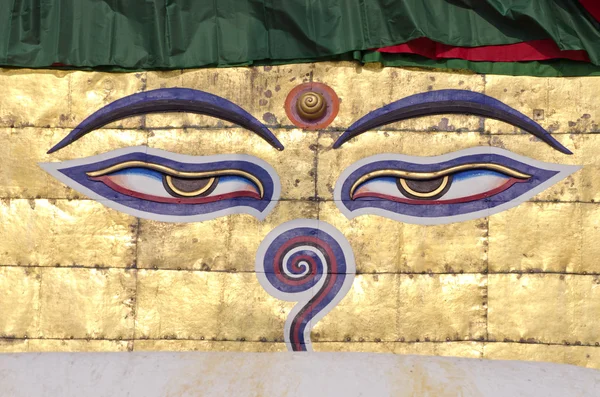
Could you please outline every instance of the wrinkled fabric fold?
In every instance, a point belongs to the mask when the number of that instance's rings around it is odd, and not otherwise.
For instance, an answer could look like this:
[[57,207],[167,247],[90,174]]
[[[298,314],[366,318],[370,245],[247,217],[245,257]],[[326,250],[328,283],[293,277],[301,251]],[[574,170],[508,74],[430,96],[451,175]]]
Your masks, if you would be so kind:
[[471,72],[483,74],[511,75],[516,76],[559,77],[594,76],[600,76],[600,67],[587,62],[581,62],[562,59],[543,61],[517,62],[481,62],[458,59],[431,59],[413,54],[388,54],[375,51],[363,53],[359,60],[364,63],[380,63],[385,66],[394,67],[415,67],[437,69],[448,69],[461,72]]
[[[111,70],[146,70],[248,65],[257,63],[274,64],[345,58],[361,58],[373,49],[406,44],[412,40],[425,38],[445,46],[463,48],[462,52],[475,53],[474,47],[517,45],[521,43],[545,43],[569,59],[584,60],[581,54],[585,53],[592,64],[600,66],[600,24],[590,14],[593,10],[586,1],[551,0],[292,0],[281,2],[266,0],[229,0],[207,1],[185,0],[84,0],[69,2],[30,0],[1,0],[0,5],[0,66],[41,68],[54,66]],[[539,54],[511,60],[543,60],[549,48],[533,49]],[[479,61],[487,59],[478,56],[471,57],[459,54],[451,55]],[[415,54],[428,55],[414,50]]]
[[596,20],[600,21],[600,3],[596,0],[579,0],[579,1],[586,9]]
[[400,53],[415,54],[434,59],[450,59],[455,58],[473,61],[510,62],[535,61],[557,59],[567,59],[585,62],[589,62],[589,58],[586,52],[582,50],[560,50],[556,44],[551,39],[529,41],[520,43],[494,46],[472,47],[462,47],[450,46],[433,41],[427,38],[421,38],[399,45],[381,48],[378,51],[386,53]]
[[597,22],[591,18],[582,4],[568,0],[426,0],[323,0],[317,1],[295,0],[276,2],[265,0],[221,0],[217,1],[171,0],[153,0],[135,1],[115,0],[66,2],[30,0],[4,0],[0,17],[2,40],[0,58],[5,66],[45,67],[58,63],[75,67],[113,66],[128,69],[183,68],[245,64],[260,60],[280,61],[324,57],[400,44],[423,36],[446,45],[465,47],[513,44],[533,40],[551,40],[562,50],[585,50],[593,64],[600,64],[600,33]]

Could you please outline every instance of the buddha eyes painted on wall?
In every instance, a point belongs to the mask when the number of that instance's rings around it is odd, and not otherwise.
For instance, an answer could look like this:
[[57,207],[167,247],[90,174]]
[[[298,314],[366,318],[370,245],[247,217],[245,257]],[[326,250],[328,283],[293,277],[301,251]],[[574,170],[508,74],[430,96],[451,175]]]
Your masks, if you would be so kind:
[[[407,224],[424,225],[442,225],[489,217],[523,203],[577,171],[581,167],[544,162],[491,145],[472,147],[435,156],[418,156],[403,154],[400,149],[390,146],[389,151],[363,157],[343,169],[328,170],[337,179],[331,189],[332,199],[338,211],[348,219],[364,216],[376,216]],[[108,207],[144,219],[175,223],[201,222],[234,214],[248,214],[262,222],[281,202],[281,182],[296,178],[293,166],[278,173],[268,161],[249,154],[219,154],[207,152],[197,157],[143,146],[133,146],[79,159],[41,163],[41,167],[67,186]],[[352,286],[357,271],[353,248],[341,231],[322,219],[291,219],[274,227],[262,241],[256,252],[247,252],[247,256],[255,256],[255,269],[259,282],[268,293],[279,299],[298,302],[286,317],[284,338],[289,350],[300,351],[311,350],[311,328],[342,300]],[[330,149],[343,153],[347,141],[359,145],[369,145],[360,135],[391,123],[425,116],[458,113],[503,121],[530,134],[539,145],[547,145],[565,155],[572,153],[535,121],[494,98],[472,91],[449,89],[416,94],[388,104],[365,115],[339,133]],[[265,140],[281,156],[286,156],[285,144],[267,126],[236,104],[217,95],[186,88],[161,88],[120,98],[91,114],[50,150],[49,154],[59,151],[88,134],[109,133],[98,129],[108,124],[128,117],[168,112],[187,112],[205,115],[236,124]],[[308,134],[312,130],[326,128],[336,116],[341,105],[334,91],[324,84],[310,83],[297,86],[290,94],[285,104],[288,117]]]

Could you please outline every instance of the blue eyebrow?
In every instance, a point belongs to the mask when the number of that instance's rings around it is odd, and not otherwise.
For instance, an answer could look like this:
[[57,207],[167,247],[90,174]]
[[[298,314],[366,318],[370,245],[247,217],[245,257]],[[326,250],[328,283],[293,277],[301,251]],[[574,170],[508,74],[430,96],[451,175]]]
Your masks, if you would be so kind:
[[547,131],[532,119],[500,101],[484,94],[463,90],[447,89],[416,94],[391,103],[367,114],[351,125],[334,143],[333,148],[338,148],[344,143],[352,138],[372,129],[398,121],[424,116],[453,113],[466,114],[471,114],[503,121],[515,126],[535,136],[560,152],[567,154],[573,153],[559,142]]
[[278,150],[283,150],[284,146],[265,125],[239,106],[221,97],[202,91],[184,88],[163,88],[130,95],[120,99],[116,100],[90,115],[57,144],[47,152],[49,154],[61,149],[74,142],[87,134],[112,122],[132,116],[153,113],[176,112],[187,112],[201,114],[210,116],[234,123],[257,134]]

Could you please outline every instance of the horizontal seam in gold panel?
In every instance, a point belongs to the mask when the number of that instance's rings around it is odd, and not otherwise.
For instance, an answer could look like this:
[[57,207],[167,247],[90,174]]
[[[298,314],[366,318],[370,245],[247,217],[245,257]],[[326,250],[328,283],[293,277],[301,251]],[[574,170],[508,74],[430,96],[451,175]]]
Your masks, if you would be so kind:
[[[452,275],[456,276],[467,275],[480,275],[484,276],[491,275],[519,275],[523,276],[542,275],[558,275],[592,277],[600,275],[600,272],[588,272],[582,273],[566,272],[544,271],[529,271],[500,271],[490,272],[486,271],[476,272],[410,272],[403,271],[393,272],[389,271],[373,272],[364,272],[358,271],[354,274],[361,276],[373,276],[394,274],[403,275],[423,276],[442,275]],[[223,269],[208,270],[198,269],[189,269],[183,268],[179,269],[169,268],[140,267],[139,262],[136,267],[123,267],[87,266],[79,265],[75,266],[65,265],[58,266],[52,265],[45,266],[37,265],[22,265],[0,264],[0,268],[37,268],[46,269],[50,268],[55,269],[94,269],[98,270],[107,269],[127,270],[136,271],[162,271],[185,272],[208,273],[254,274],[257,272],[251,271],[237,270],[235,271]]]
[[[411,340],[409,341],[385,340],[380,341],[336,340],[321,340],[312,342],[312,344],[329,343],[351,344],[374,343],[384,343],[388,344],[392,343],[401,344],[442,344],[465,343],[500,344],[524,345],[547,346],[579,347],[600,348],[600,343],[593,344],[557,343],[541,343],[510,341],[495,341],[478,339],[436,340]],[[212,343],[216,342],[221,343],[254,343],[275,344],[284,343],[283,340],[271,340],[263,341],[259,339],[251,340],[229,340],[206,338],[202,339],[194,338],[139,338],[133,339],[129,338],[117,339],[83,338],[12,338],[0,337],[0,342],[22,341],[101,341],[122,342],[145,341],[188,341]]]

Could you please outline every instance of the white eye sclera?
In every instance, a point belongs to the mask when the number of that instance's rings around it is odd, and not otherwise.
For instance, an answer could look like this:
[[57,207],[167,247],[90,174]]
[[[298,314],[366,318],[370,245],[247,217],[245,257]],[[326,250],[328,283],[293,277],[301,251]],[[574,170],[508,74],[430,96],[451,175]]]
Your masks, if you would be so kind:
[[144,168],[130,168],[95,178],[116,190],[135,197],[152,201],[187,203],[194,203],[193,198],[200,198],[225,197],[236,194],[240,197],[252,197],[260,200],[260,193],[258,187],[252,182],[242,176],[232,176],[210,177],[198,179],[176,179],[156,171]]

